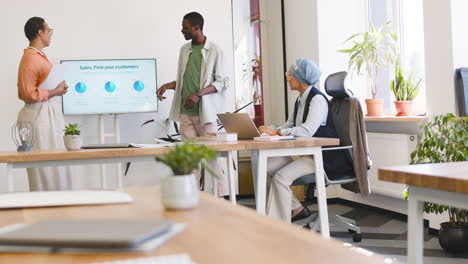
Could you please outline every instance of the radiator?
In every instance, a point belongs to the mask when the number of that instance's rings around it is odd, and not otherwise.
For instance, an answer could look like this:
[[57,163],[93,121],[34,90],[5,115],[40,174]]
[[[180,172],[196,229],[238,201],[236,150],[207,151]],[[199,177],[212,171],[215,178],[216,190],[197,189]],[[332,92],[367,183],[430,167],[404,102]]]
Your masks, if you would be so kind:
[[398,134],[378,133],[367,133],[369,149],[373,162],[373,164],[369,172],[369,177],[371,189],[371,192],[403,199],[402,193],[406,185],[402,184],[392,183],[384,181],[380,181],[378,178],[378,168],[396,165],[408,165],[410,162],[410,153],[416,148],[417,140],[417,135]]

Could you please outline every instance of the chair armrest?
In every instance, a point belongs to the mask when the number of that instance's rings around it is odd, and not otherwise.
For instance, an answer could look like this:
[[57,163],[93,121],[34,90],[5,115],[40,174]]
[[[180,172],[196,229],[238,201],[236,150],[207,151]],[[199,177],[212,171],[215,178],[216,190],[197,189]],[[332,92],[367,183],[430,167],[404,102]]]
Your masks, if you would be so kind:
[[322,148],[322,151],[339,150],[344,149],[351,149],[354,147],[351,145],[347,146],[332,147]]

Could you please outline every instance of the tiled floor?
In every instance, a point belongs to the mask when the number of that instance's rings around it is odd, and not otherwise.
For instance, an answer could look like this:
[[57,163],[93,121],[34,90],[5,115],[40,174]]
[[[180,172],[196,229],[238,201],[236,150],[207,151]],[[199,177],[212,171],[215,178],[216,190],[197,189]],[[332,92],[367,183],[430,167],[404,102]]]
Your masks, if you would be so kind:
[[[407,238],[407,223],[389,215],[370,209],[358,207],[347,206],[339,204],[332,204],[328,206],[329,211],[329,215],[340,215],[357,221],[357,224],[361,229],[363,240],[357,243],[353,241],[352,236],[344,229],[331,223],[330,228],[332,237],[346,243],[350,246],[360,248],[375,253],[383,255],[386,257],[385,263],[406,263],[407,245],[406,236]],[[456,255],[450,254],[443,250],[440,246],[437,237],[433,236],[426,232],[424,246],[424,264],[468,264],[468,253]],[[253,200],[242,200],[238,203],[251,207],[254,205]],[[311,211],[317,211],[317,204],[307,205]]]

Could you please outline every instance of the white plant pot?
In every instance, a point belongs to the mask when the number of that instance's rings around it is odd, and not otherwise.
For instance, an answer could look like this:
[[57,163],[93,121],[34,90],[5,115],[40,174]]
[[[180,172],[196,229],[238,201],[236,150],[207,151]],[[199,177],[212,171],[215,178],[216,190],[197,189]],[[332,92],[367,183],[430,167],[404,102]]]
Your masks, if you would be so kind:
[[169,176],[163,179],[161,186],[161,200],[165,208],[170,209],[190,209],[198,206],[199,202],[199,192],[198,185],[196,182],[196,178],[194,174],[189,174],[185,175],[181,175]]
[[64,138],[64,143],[67,150],[72,151],[80,150],[82,143],[81,135],[65,135]]

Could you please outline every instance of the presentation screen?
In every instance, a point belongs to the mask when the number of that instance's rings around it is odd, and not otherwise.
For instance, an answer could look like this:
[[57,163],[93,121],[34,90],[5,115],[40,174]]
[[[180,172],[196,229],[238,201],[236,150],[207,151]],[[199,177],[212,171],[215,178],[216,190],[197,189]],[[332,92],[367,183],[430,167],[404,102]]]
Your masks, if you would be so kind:
[[63,97],[63,114],[68,115],[104,114],[123,113],[153,112],[157,111],[157,103],[156,92],[157,88],[156,65],[156,59],[114,59],[110,60],[61,60],[64,68],[64,78],[69,87],[67,92]]

